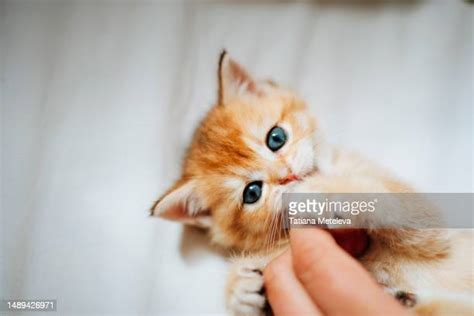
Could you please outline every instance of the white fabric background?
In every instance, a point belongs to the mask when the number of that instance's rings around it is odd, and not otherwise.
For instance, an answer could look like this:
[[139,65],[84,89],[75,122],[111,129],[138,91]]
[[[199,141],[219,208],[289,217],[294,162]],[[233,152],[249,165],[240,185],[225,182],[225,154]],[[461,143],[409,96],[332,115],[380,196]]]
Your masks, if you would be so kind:
[[2,108],[2,274],[0,298],[58,298],[58,314],[203,314],[223,312],[223,287],[227,265],[221,255],[206,246],[206,237],[190,230],[183,235],[181,226],[147,217],[147,209],[178,175],[181,156],[195,125],[215,100],[215,76],[218,53],[224,47],[254,73],[292,87],[305,97],[319,117],[330,141],[358,149],[426,192],[473,192],[472,147],[473,123],[473,6],[461,1],[406,1],[398,4],[374,1],[355,4],[339,1],[314,1],[306,3],[173,2],[133,1],[9,1],[1,4]]

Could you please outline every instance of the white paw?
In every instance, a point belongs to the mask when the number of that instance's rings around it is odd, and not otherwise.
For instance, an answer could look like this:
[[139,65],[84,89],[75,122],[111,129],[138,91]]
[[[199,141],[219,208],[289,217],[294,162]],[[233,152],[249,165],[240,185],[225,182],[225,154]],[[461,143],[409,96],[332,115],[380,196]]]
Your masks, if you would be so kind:
[[263,289],[263,276],[261,270],[252,265],[251,262],[239,262],[233,269],[231,276],[228,301],[228,307],[233,315],[262,315],[264,314],[263,310],[266,304],[266,300]]

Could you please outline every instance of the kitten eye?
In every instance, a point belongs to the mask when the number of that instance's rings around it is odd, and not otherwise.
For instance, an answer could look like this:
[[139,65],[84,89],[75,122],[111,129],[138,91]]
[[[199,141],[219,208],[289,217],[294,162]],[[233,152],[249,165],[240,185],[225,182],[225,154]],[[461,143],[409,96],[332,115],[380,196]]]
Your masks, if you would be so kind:
[[287,136],[283,128],[276,126],[269,131],[269,132],[267,136],[266,143],[269,149],[273,151],[274,152],[278,150],[285,144],[287,140]]
[[256,181],[249,183],[245,188],[243,194],[243,200],[245,204],[252,204],[256,202],[260,199],[262,192],[262,185],[263,185],[262,181]]

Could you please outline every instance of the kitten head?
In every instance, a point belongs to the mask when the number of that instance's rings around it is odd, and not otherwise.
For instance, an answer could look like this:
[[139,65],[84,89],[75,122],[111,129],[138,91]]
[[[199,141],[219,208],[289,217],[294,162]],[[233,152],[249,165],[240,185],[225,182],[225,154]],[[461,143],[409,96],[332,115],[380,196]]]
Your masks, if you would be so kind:
[[181,178],[156,202],[152,209],[152,215],[209,228],[213,241],[223,246],[246,250],[261,250],[285,236],[282,227],[282,193],[290,191],[296,182],[316,170],[315,137],[316,123],[307,110],[306,104],[290,92],[268,81],[257,80],[251,77],[248,72],[223,52],[219,60],[218,77],[218,101],[198,127],[185,157]]

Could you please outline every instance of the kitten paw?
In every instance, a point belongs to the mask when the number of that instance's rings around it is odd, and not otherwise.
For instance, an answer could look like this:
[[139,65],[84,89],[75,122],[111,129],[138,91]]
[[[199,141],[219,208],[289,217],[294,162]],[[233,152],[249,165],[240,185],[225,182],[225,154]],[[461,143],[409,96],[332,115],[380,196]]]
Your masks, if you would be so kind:
[[231,271],[228,288],[228,298],[227,302],[228,308],[233,315],[266,315],[269,308],[265,295],[263,280],[263,276],[261,268],[254,265],[249,261],[243,261],[235,264]]

